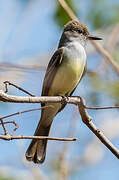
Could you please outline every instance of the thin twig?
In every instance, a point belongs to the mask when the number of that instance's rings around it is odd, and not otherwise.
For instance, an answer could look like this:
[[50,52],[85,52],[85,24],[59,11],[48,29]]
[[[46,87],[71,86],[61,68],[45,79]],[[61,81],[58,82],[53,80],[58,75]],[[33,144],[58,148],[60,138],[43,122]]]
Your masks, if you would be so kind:
[[10,63],[6,63],[0,62],[0,69],[5,70],[3,69],[7,70],[16,71],[20,72],[18,71],[26,72],[30,72],[28,71],[33,72],[37,72],[38,70],[38,72],[42,70],[46,70],[46,66],[44,64],[43,66],[32,64],[28,65],[30,64],[23,65],[11,63],[9,62]]
[[22,111],[14,113],[1,117],[0,120],[1,121],[0,126],[1,124],[5,133],[5,135],[8,135],[8,132],[5,126],[5,124],[10,124],[11,123],[15,125],[15,127],[12,132],[11,135],[15,134],[14,133],[18,128],[18,126],[16,122],[15,121],[11,121],[3,122],[3,118],[4,119],[14,116],[29,112],[33,111],[42,110],[40,109],[50,108],[48,107],[53,108],[53,106],[51,105],[47,105],[49,106],[46,106],[38,108],[34,108]]
[[92,107],[84,106],[85,109],[97,110],[101,110],[114,109],[118,109],[119,107],[119,106],[109,106],[105,107],[107,106],[103,107]]
[[[98,43],[98,42],[91,40],[92,43],[95,47],[105,58],[113,67],[114,69],[117,74],[118,76],[119,74],[119,66],[108,52],[108,51],[104,49],[101,45],[101,44]],[[72,10],[65,1],[66,0],[58,0],[60,4],[70,18],[73,20],[75,19],[78,20],[78,19],[75,15]]]
[[[110,34],[108,39],[107,40],[106,44],[105,45],[108,52],[110,52],[110,55],[112,53],[118,40],[119,25],[119,24],[116,24],[112,30],[112,32]],[[105,72],[106,69],[104,70],[105,62],[105,59],[104,58],[102,59],[97,71],[100,72],[102,70],[103,72],[103,69]]]
[[118,40],[119,34],[119,23],[115,25],[109,37],[107,44],[107,49],[112,52],[115,47],[116,44]]
[[41,136],[27,136],[21,135],[17,136],[7,135],[0,135],[0,139],[6,140],[10,141],[8,140],[21,139],[46,139],[50,140],[65,141],[75,141],[78,139],[76,138],[63,138],[55,137]]
[[107,59],[107,62],[111,64],[117,74],[118,76],[119,74],[119,66],[109,53],[108,51],[101,46],[101,44],[99,44],[99,43],[95,41],[91,41],[92,43],[95,47],[105,58],[106,61]]
[[34,96],[36,95],[32,94],[24,89],[8,81],[6,81],[4,82],[6,91],[5,91],[7,94],[8,90],[8,85],[10,85],[18,89],[26,94],[31,95],[29,96],[36,97]]
[[82,120],[88,127],[100,140],[115,156],[119,159],[119,151],[106,137],[102,132],[98,129],[97,128],[92,121],[92,119],[88,114],[88,113],[84,107],[85,105],[84,99],[83,101],[82,97],[79,105],[79,110]]
[[[59,180],[64,180],[68,179],[68,175],[69,173],[68,174],[69,168],[69,162],[67,162],[66,158],[67,152],[69,148],[70,143],[68,142],[66,142],[60,155],[59,160]],[[76,112],[74,111],[71,122],[69,129],[69,133],[68,133],[69,135],[67,136],[74,136],[74,135],[76,131],[78,116],[76,116]]]
[[[118,159],[119,157],[119,152],[117,148],[107,139],[101,131],[97,129],[95,125],[91,122],[91,119],[88,114],[85,108],[86,107],[84,102],[83,102],[81,97],[67,97],[69,98],[65,98],[66,103],[74,104],[79,106],[79,111],[81,115],[82,119],[82,120],[89,128],[101,141]],[[48,102],[57,103],[57,102],[61,103],[63,101],[64,103],[64,98],[57,96],[59,97],[48,97],[50,96],[44,97],[23,97],[25,96],[21,97],[20,95],[20,97],[9,95],[8,95],[1,90],[0,93],[0,100],[8,102],[17,102],[34,103],[39,103]],[[15,139],[32,139],[34,138],[43,139],[44,137],[28,136],[8,136],[2,135],[1,134],[0,139],[10,140]],[[108,107],[108,109],[111,108],[119,108],[119,107],[115,106],[116,107]],[[48,137],[45,137],[47,139],[51,139],[53,138]],[[60,139],[54,138],[53,139],[54,140],[58,140]],[[104,108],[100,108],[100,109],[104,109],[107,107],[102,107]],[[97,109],[97,107],[93,107],[93,108]],[[63,140],[61,137],[60,140]],[[63,139],[66,140],[68,139]],[[89,108],[91,108],[90,106]],[[71,140],[70,138],[69,140]],[[75,138],[74,139],[75,141]]]
[[1,124],[3,128],[5,136],[6,135],[8,135],[8,131],[7,130],[1,117],[0,118]]
[[1,117],[0,120],[1,121],[0,126],[1,124],[4,130],[6,136],[6,134],[8,134],[7,128],[6,130],[4,123],[5,124],[10,124],[11,123],[15,125],[15,127],[12,132],[11,135],[15,134],[14,133],[18,128],[18,126],[16,122],[15,121],[11,121],[3,122],[3,118],[4,119],[14,116],[29,112],[34,111],[41,110],[42,109],[49,108],[49,107],[53,108],[55,106],[49,105],[47,106],[46,106],[38,108],[34,108],[22,111],[14,113]]
[[49,108],[53,108],[55,107],[51,105],[47,105],[49,106],[46,106],[38,108],[34,108],[22,111],[14,113],[1,117],[2,120],[13,116],[25,113],[33,111],[37,111],[38,109],[38,111],[42,109],[48,108],[51,107]]
[[[14,124],[15,127],[12,132],[11,135],[13,135],[18,128],[18,124],[14,121],[5,121],[7,122],[3,122],[3,124]],[[2,124],[1,122],[0,125]]]

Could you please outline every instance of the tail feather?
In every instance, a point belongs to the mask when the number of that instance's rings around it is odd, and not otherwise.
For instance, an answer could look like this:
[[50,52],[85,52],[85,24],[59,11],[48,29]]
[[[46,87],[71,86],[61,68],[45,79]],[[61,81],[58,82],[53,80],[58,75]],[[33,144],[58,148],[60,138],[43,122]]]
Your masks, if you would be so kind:
[[[33,139],[30,144],[26,152],[26,159],[29,161],[33,161],[35,163],[43,163],[45,159],[46,151],[47,143],[47,139],[39,140]],[[47,127],[43,127],[42,125],[38,125],[38,127],[34,135],[37,136],[48,136],[49,134],[50,129],[51,125]]]

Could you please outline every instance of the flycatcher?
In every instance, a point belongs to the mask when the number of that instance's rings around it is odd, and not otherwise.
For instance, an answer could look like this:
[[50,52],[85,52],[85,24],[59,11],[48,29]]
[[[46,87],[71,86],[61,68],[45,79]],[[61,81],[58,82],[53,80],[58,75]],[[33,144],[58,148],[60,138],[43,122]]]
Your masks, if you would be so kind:
[[[42,96],[71,96],[74,91],[85,73],[86,69],[86,55],[85,50],[84,48],[88,39],[91,40],[101,40],[101,38],[91,36],[86,26],[80,22],[75,20],[74,20],[66,24],[59,43],[58,48],[53,55],[48,65],[45,76],[43,84],[42,92]],[[53,120],[57,113],[59,113],[64,108],[66,104],[56,103],[42,103],[41,105],[42,107],[50,105],[49,106],[49,107],[42,109],[41,116],[41,118],[38,125],[36,130],[34,136],[48,136]],[[26,152],[26,159],[35,163],[43,163],[45,159],[46,152],[47,140],[39,140],[33,139]],[[53,108],[50,108],[52,104]]]

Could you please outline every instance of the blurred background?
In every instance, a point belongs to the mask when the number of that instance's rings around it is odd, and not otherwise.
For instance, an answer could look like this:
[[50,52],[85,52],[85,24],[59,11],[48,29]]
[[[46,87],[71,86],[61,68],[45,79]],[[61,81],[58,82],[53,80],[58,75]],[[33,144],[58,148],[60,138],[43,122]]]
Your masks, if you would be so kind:
[[[26,161],[24,155],[30,141],[28,140],[16,140],[8,142],[6,141],[0,140],[0,180],[9,180],[26,179],[32,180],[36,179],[47,180],[53,180],[57,179],[62,180],[80,180],[94,179],[101,180],[105,179],[112,180],[119,180],[119,175],[118,170],[119,162],[115,156],[98,140],[82,122],[79,114],[77,108],[72,105],[68,105],[61,113],[57,115],[53,123],[50,135],[60,137],[76,137],[79,139],[75,142],[69,142],[49,141],[47,150],[47,154],[45,162],[43,165],[35,165]],[[69,18],[59,4],[57,0],[0,0],[0,85],[3,89],[3,82],[7,80],[18,85],[23,88],[40,97],[42,84],[47,64],[56,48],[62,32],[63,26],[66,23],[70,20]],[[68,0],[66,1],[80,20],[87,25],[91,33],[95,35],[103,38],[102,45],[112,56],[117,64],[119,64],[119,0],[106,0]],[[87,72],[74,94],[84,97],[88,106],[102,106],[115,105],[119,104],[119,77],[113,68],[95,48],[89,41],[86,48],[87,56]],[[119,149],[119,110],[113,109],[111,110],[103,110],[99,111],[93,110],[88,111],[92,117],[94,122],[114,144]],[[19,127],[15,134],[16,135],[33,135],[38,122],[40,118],[40,111],[36,111],[9,118],[9,120],[14,120],[18,123]],[[31,108],[40,107],[38,104],[18,104],[6,103],[0,102],[0,116],[2,116]],[[13,87],[9,87],[9,94],[20,95],[25,95]],[[6,125],[10,133],[13,129],[13,125]],[[2,128],[1,129],[1,133],[3,133]]]

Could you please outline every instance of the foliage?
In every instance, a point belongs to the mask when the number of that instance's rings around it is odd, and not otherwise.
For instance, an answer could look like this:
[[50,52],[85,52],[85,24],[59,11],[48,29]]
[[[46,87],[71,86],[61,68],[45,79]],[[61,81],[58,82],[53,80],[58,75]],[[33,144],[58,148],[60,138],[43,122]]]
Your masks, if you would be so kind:
[[[69,20],[72,20],[70,18],[66,13],[59,3],[57,3],[56,9],[54,14],[54,18],[56,22],[57,22],[60,27],[63,27],[65,23],[66,24]],[[71,7],[74,13],[77,14],[76,6],[73,0],[66,0],[66,1],[69,6],[70,7]]]
[[[104,1],[100,0],[92,0],[90,4],[89,11],[87,15],[87,21],[89,21],[93,27],[95,29],[96,29],[100,28],[105,27],[105,28],[111,25],[119,22],[119,5],[117,4],[107,3],[107,0],[102,0]],[[107,11],[104,10],[108,9],[107,10]]]
[[[87,6],[85,3],[86,12],[84,14],[84,19],[86,19],[87,23],[88,23],[95,29],[102,28],[102,27],[106,28],[106,27],[119,22],[119,4],[115,2],[116,3],[108,3],[107,0],[92,0],[89,2],[87,2]],[[70,19],[67,15],[62,7],[61,7],[58,2],[56,8],[54,15],[55,22],[61,27],[69,21]],[[74,13],[80,17],[83,15],[83,8],[79,13],[76,7],[77,7],[77,1],[70,0],[66,0],[67,4],[68,2],[69,7],[71,7]],[[82,3],[81,0],[80,1],[78,5]],[[107,9],[107,11],[104,10]]]
[[15,178],[9,177],[2,174],[0,174],[0,180],[15,180]]

